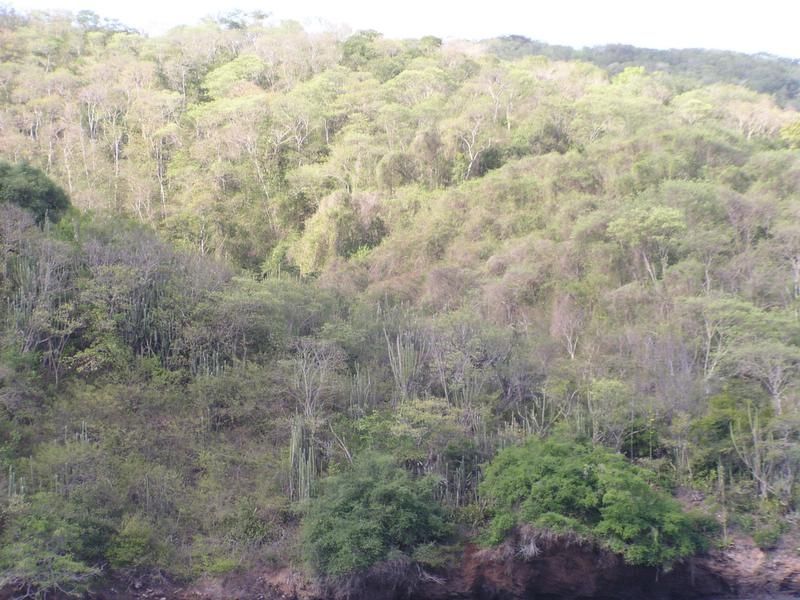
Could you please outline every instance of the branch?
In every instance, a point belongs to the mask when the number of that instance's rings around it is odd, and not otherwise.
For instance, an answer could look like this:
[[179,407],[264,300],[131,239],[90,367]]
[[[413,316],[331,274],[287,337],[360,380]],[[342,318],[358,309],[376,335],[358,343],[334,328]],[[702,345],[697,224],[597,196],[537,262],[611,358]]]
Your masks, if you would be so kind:
[[342,439],[337,435],[332,426],[329,422],[329,427],[332,434],[341,447],[346,457],[351,465],[353,464],[353,459],[351,454],[344,443]]

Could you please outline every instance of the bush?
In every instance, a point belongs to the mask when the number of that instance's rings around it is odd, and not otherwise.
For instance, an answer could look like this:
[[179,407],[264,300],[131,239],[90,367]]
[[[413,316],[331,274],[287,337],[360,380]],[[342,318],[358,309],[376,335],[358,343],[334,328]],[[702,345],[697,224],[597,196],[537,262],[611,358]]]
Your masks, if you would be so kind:
[[323,575],[338,576],[353,574],[388,558],[391,553],[402,552],[410,555],[421,544],[441,540],[448,532],[438,506],[433,499],[431,481],[424,479],[413,479],[388,456],[369,454],[358,459],[350,470],[324,480],[320,496],[312,501],[303,523],[302,536],[306,559],[314,571]]
[[769,550],[774,548],[777,546],[784,531],[784,526],[779,523],[770,525],[765,525],[761,528],[757,529],[753,534],[753,540],[760,549],[765,550]]
[[779,543],[783,534],[790,530],[790,525],[779,504],[772,502],[761,502],[756,508],[752,508],[747,513],[735,515],[735,521],[750,535],[757,546],[763,550],[769,550],[775,548]]
[[86,547],[87,538],[102,545],[96,534],[96,529],[85,529],[72,513],[77,511],[58,496],[45,492],[35,494],[26,499],[21,496],[12,496],[4,516],[0,514],[7,522],[0,522],[0,588],[7,586],[26,586],[45,596],[51,590],[59,590],[69,595],[83,593],[93,577],[99,574],[99,570],[90,565],[88,560],[92,550]]
[[33,213],[37,224],[42,225],[46,219],[57,222],[70,205],[69,199],[64,191],[52,181],[40,170],[26,164],[10,164],[0,160],[0,203],[6,202],[15,204]]
[[516,526],[524,523],[560,533],[576,533],[596,540],[614,552],[621,553],[627,563],[638,565],[664,565],[695,553],[704,546],[702,531],[707,527],[696,518],[683,512],[678,502],[652,486],[648,471],[627,462],[624,457],[608,450],[570,441],[533,439],[524,445],[503,450],[488,467],[480,490],[492,503],[493,514],[487,534],[488,542],[499,543]]
[[220,544],[209,538],[204,538],[199,541],[195,541],[192,550],[192,575],[197,577],[206,574],[214,576],[221,576],[242,569],[243,563],[242,555],[226,544]]
[[120,530],[113,538],[107,554],[113,567],[136,568],[151,566],[158,563],[159,553],[154,530],[148,522],[139,516],[132,516],[125,519]]

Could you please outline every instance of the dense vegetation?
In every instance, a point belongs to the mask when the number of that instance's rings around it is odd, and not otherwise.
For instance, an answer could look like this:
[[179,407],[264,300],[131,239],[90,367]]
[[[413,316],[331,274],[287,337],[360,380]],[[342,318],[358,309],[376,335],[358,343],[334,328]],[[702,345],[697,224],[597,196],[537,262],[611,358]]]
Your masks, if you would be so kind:
[[480,491],[494,504],[490,530],[491,541],[497,543],[505,539],[519,520],[540,529],[599,540],[632,564],[663,565],[696,553],[703,545],[703,522],[684,513],[678,502],[652,487],[653,473],[629,463],[620,455],[606,448],[552,439],[545,441],[533,438],[524,445],[502,450],[487,469]]
[[519,36],[509,36],[486,41],[487,50],[502,58],[513,59],[531,55],[539,55],[558,60],[584,60],[606,69],[612,74],[618,74],[628,67],[643,66],[649,71],[666,71],[674,75],[687,77],[705,84],[722,83],[732,83],[745,86],[756,91],[772,95],[780,104],[800,108],[800,59],[779,57],[767,54],[749,55],[728,51],[697,49],[677,49],[665,50],[649,49],[617,44],[585,48],[577,50],[570,47],[550,45]]
[[57,222],[70,205],[68,197],[63,190],[55,184],[41,171],[26,164],[13,165],[0,161],[0,202],[16,204],[32,213],[37,224],[42,225],[46,220]]
[[[0,153],[10,164],[0,166],[0,317],[0,581],[77,592],[101,574],[162,572],[177,578],[217,575],[271,561],[338,578],[397,556],[437,564],[437,546],[478,534],[497,542],[513,526],[538,525],[593,538],[637,563],[667,564],[703,546],[669,494],[690,488],[704,493],[704,511],[721,517],[720,544],[737,528],[768,548],[797,521],[800,457],[800,202],[800,120],[788,93],[775,97],[703,76],[679,59],[609,71],[584,61],[531,56],[499,58],[480,44],[386,39],[371,31],[342,39],[240,13],[150,39],[85,12],[77,17],[2,14]],[[554,482],[584,490],[580,507],[539,489]]]
[[318,572],[336,576],[364,570],[389,557],[393,551],[413,555],[414,550],[426,543],[442,540],[447,533],[439,508],[434,500],[430,481],[412,479],[390,456],[368,455],[359,457],[351,469],[342,474],[329,477],[316,500],[311,506],[304,522],[303,539],[309,562]]

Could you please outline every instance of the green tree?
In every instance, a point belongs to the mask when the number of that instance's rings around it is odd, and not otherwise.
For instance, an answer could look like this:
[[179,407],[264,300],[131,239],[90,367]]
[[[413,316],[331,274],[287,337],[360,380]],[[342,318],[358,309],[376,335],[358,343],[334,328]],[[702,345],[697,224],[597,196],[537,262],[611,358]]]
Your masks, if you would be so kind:
[[305,555],[312,568],[320,574],[335,576],[348,575],[365,569],[389,557],[391,552],[399,551],[410,555],[417,546],[442,539],[448,534],[441,511],[433,500],[430,480],[414,480],[406,471],[396,465],[391,457],[374,454],[368,454],[356,459],[352,469],[324,480],[320,496],[312,501],[303,522],[302,536]]
[[800,119],[783,127],[780,133],[782,138],[790,147],[795,149],[800,148]]
[[680,210],[666,206],[645,206],[640,204],[609,224],[608,229],[611,236],[634,251],[636,258],[642,262],[649,277],[655,283],[662,277],[669,263],[670,256],[675,250],[681,235],[686,229],[685,218]]
[[42,225],[48,219],[56,223],[70,206],[70,202],[64,190],[47,177],[41,170],[24,163],[13,165],[0,160],[0,202],[17,204],[33,213],[37,224]]
[[613,551],[622,554],[627,563],[641,565],[666,565],[691,555],[704,547],[702,531],[697,520],[683,512],[679,504],[665,493],[654,488],[646,471],[627,462],[625,458],[606,449],[564,439],[532,439],[524,445],[508,448],[499,453],[487,468],[481,491],[491,502],[492,518],[489,527],[489,541],[500,542],[514,526],[526,523],[538,528],[573,534],[596,540]]
[[95,548],[87,547],[87,542],[103,546],[105,541],[72,514],[74,507],[70,507],[58,495],[47,493],[37,493],[28,498],[18,495],[13,496],[4,517],[10,520],[0,531],[0,586],[25,586],[39,598],[46,598],[48,593],[60,591],[70,596],[80,594],[100,571],[89,564],[87,557],[93,558]]

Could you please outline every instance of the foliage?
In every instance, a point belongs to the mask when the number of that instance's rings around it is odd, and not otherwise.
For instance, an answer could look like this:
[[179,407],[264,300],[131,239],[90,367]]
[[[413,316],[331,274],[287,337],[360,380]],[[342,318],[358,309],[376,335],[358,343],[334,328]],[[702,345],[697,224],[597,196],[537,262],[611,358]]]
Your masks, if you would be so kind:
[[513,35],[487,41],[490,52],[507,59],[516,58],[528,55],[540,55],[562,60],[584,60],[615,72],[620,72],[632,66],[641,66],[651,71],[667,71],[707,83],[722,81],[738,83],[745,80],[752,89],[761,92],[775,94],[783,101],[797,106],[800,90],[800,71],[796,60],[767,55],[750,55],[728,51],[701,49],[662,50],[618,44],[591,47],[578,50],[568,47],[543,43],[520,36]]
[[303,537],[307,560],[316,572],[332,576],[341,576],[365,569],[387,558],[393,550],[410,554],[417,547],[428,542],[441,540],[448,532],[441,513],[432,500],[430,481],[413,479],[388,456],[373,454],[365,454],[357,459],[351,469],[324,481],[322,491],[311,503],[303,524]]
[[70,206],[70,202],[64,190],[48,177],[44,172],[26,163],[10,164],[0,160],[0,202],[15,204],[33,213],[37,224],[42,225],[47,220],[58,222],[61,217]]
[[[369,564],[442,566],[459,550],[441,546],[450,521],[464,525],[462,544],[480,524],[489,498],[495,502],[490,538],[526,523],[592,538],[642,564],[667,564],[701,545],[686,533],[687,518],[658,489],[700,490],[726,532],[749,534],[766,547],[797,531],[791,515],[800,508],[800,231],[795,62],[710,51],[658,51],[612,46],[576,51],[515,37],[491,41],[393,40],[367,30],[346,38],[237,11],[150,38],[88,12],[76,15],[4,12],[0,152],[16,162],[0,166],[16,195],[0,200],[0,469],[3,575],[44,588],[43,566],[56,565],[58,586],[78,592],[100,568],[183,577],[299,561],[302,554],[322,573],[354,573]],[[338,501],[374,517],[353,522],[346,512],[325,512]],[[306,528],[320,527],[319,543],[296,533],[306,505]],[[566,444],[557,432],[569,432],[587,442]]]
[[121,529],[112,539],[107,555],[112,564],[117,567],[142,567],[157,564],[158,560],[158,550],[155,533],[149,523],[140,517],[135,515],[123,520]]
[[678,503],[663,492],[653,488],[646,471],[626,462],[623,457],[601,448],[593,448],[583,443],[551,438],[543,441],[534,439],[521,446],[505,449],[488,465],[481,491],[492,503],[493,516],[489,528],[488,539],[497,544],[515,525],[526,523],[545,529],[591,536],[613,551],[622,554],[628,563],[639,565],[666,565],[691,555],[704,546],[700,521],[684,513]]
[[59,498],[47,493],[39,493],[28,499],[17,497],[12,498],[7,513],[10,523],[2,532],[0,551],[0,584],[22,585],[43,595],[56,590],[76,596],[85,591],[92,577],[99,574],[99,570],[91,565],[91,561],[107,542],[108,531],[96,530],[96,525],[71,512],[70,507]]

